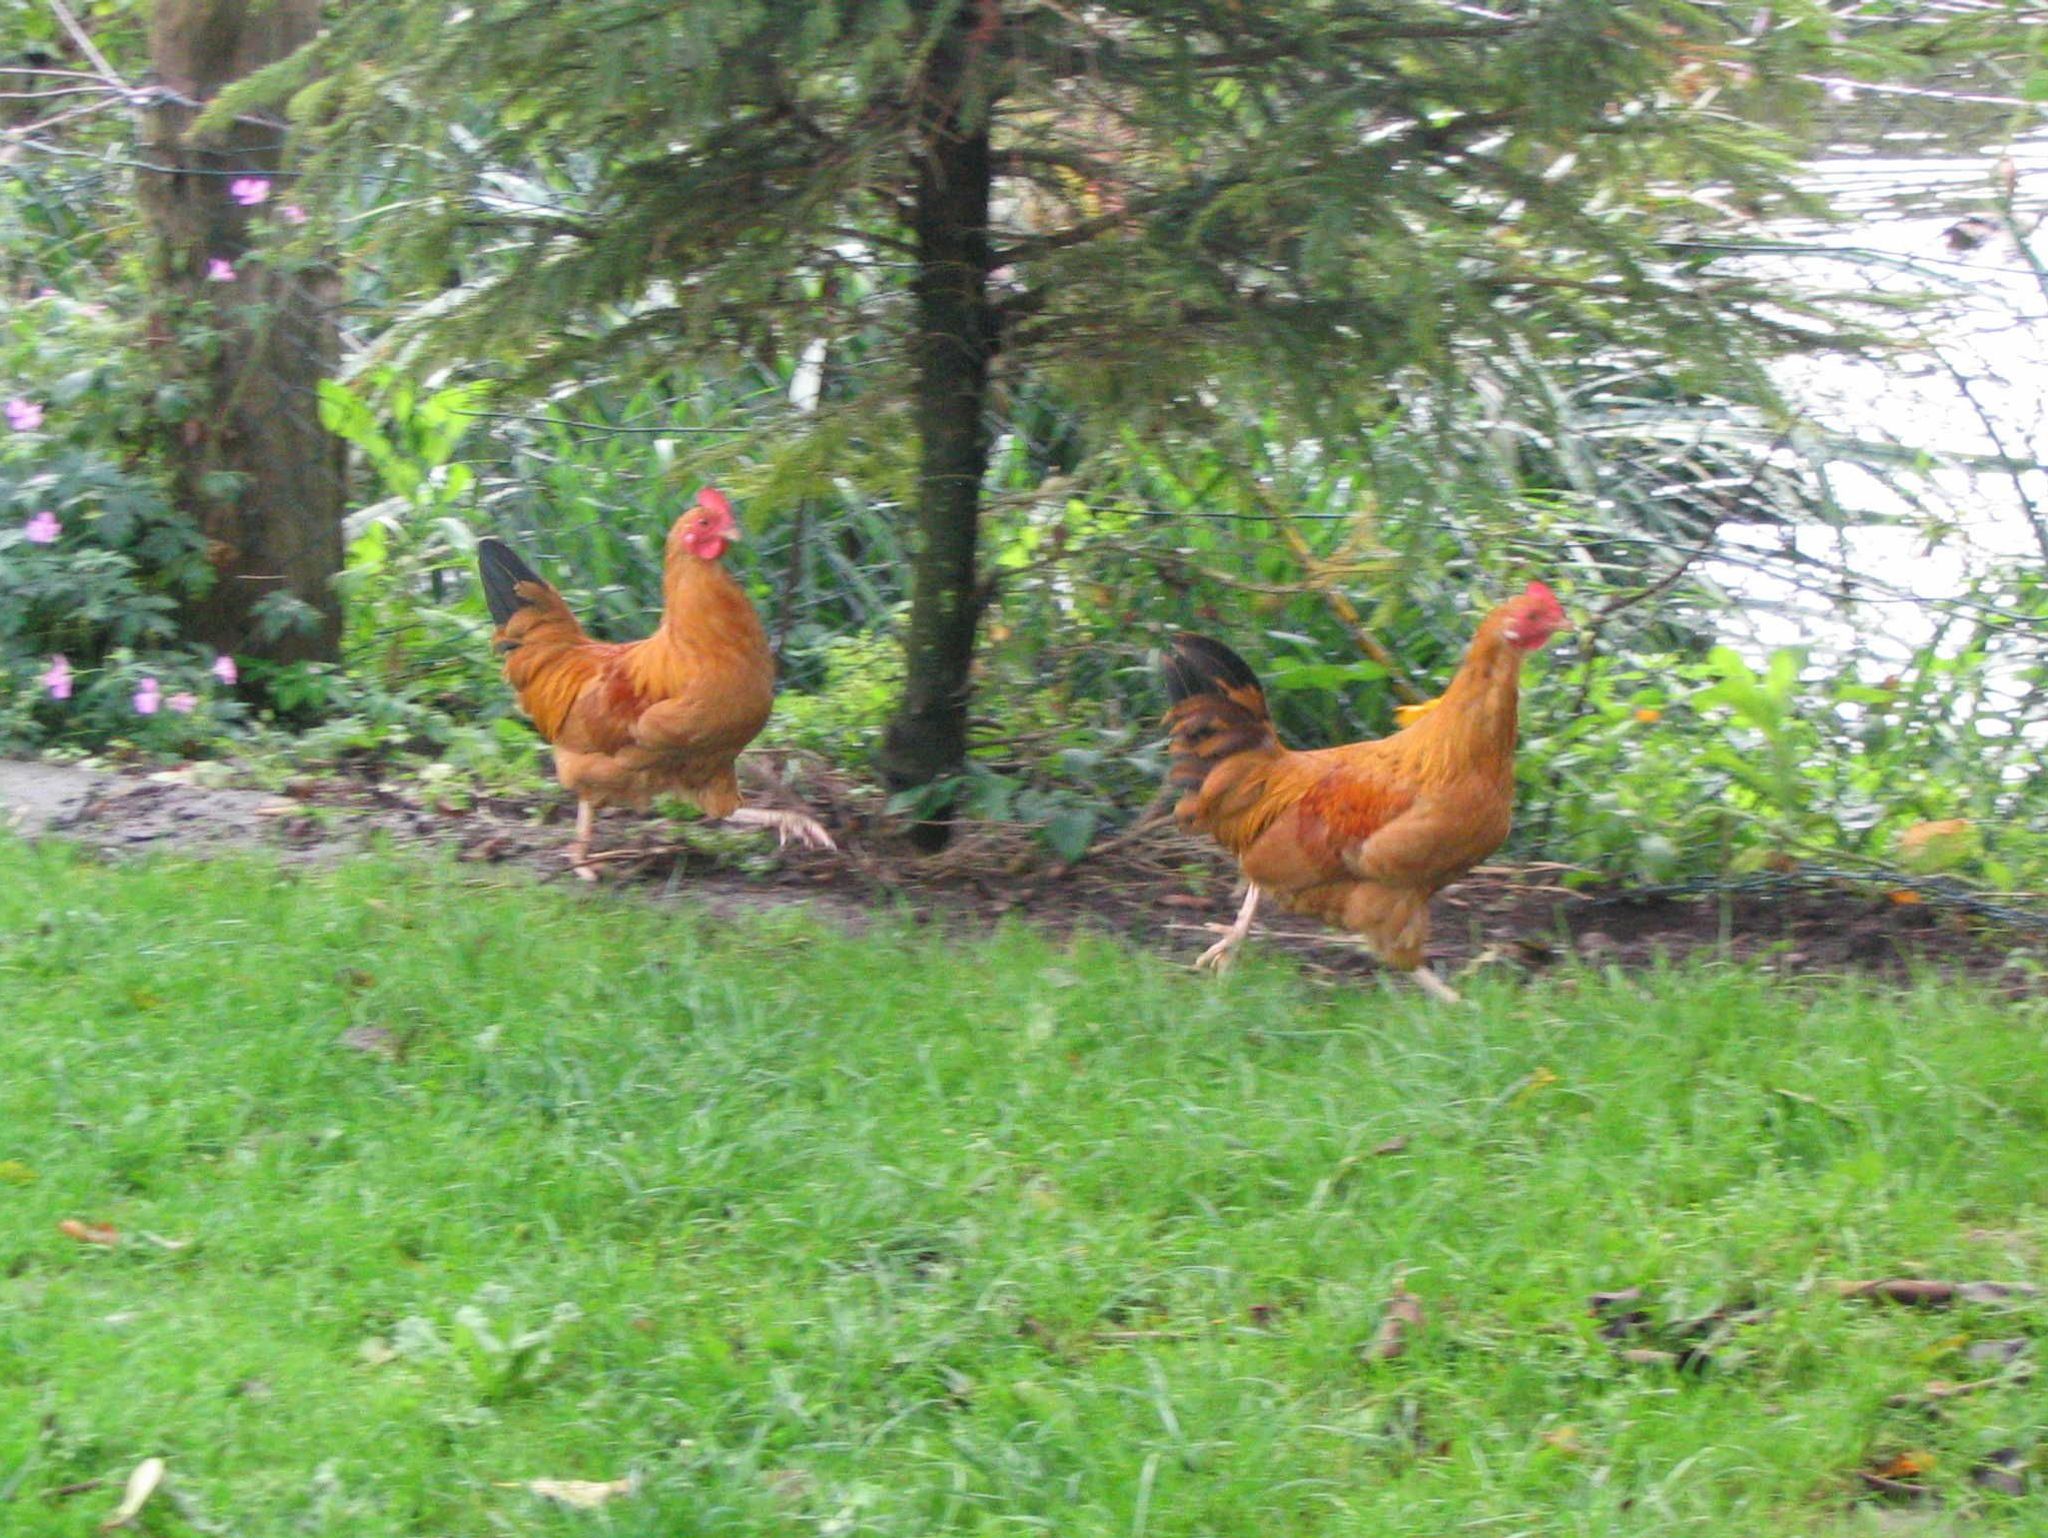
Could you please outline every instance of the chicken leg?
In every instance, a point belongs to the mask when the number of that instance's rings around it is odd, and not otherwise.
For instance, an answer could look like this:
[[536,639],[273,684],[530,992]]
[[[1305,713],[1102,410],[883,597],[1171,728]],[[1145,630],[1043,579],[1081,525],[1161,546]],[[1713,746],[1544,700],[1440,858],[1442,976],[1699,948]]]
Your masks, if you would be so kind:
[[805,847],[835,852],[837,846],[825,828],[813,818],[801,813],[748,807],[739,807],[722,820],[738,826],[769,828],[775,831],[779,847],[786,847],[793,839]]
[[1222,972],[1232,960],[1235,949],[1248,935],[1262,895],[1259,887],[1253,883],[1248,885],[1245,897],[1235,920],[1231,925],[1208,924],[1204,928],[1221,933],[1222,938],[1210,947],[1193,963],[1194,969]]
[[1427,965],[1419,965],[1411,974],[1423,991],[1442,1003],[1451,1004],[1462,1004],[1462,996],[1447,984]]
[[596,870],[589,862],[590,845],[594,828],[595,806],[587,797],[579,797],[574,837],[566,855],[576,876],[585,882],[594,882],[598,879]]

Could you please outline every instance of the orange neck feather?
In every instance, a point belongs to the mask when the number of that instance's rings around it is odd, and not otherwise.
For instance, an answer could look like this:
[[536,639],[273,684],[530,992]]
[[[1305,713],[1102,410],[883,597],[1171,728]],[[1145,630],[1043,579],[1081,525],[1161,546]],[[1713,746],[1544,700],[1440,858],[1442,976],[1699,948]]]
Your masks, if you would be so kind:
[[664,573],[662,630],[674,639],[681,639],[683,630],[700,617],[707,606],[728,602],[735,596],[745,599],[735,579],[718,562],[706,561],[679,548],[672,548],[667,554]]
[[1497,762],[1504,768],[1511,763],[1517,732],[1519,677],[1524,654],[1500,635],[1508,615],[1504,606],[1491,612],[1479,626],[1461,667],[1435,708],[1403,733],[1420,776],[1443,780],[1466,771],[1476,762]]

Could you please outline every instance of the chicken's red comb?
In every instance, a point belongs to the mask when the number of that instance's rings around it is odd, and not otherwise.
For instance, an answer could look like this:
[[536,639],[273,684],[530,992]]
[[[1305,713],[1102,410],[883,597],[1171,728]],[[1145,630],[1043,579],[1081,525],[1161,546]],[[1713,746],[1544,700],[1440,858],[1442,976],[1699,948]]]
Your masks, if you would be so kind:
[[696,499],[699,506],[729,519],[732,517],[731,505],[725,494],[715,488],[707,486],[700,489]]
[[1544,583],[1538,580],[1531,580],[1527,585],[1523,597],[1547,605],[1561,612],[1563,607],[1553,591]]

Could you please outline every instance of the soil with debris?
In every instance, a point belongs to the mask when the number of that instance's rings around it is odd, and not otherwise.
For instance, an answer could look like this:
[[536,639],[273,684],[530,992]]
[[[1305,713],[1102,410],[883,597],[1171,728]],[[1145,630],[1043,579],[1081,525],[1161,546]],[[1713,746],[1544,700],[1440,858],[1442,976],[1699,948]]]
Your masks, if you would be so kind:
[[[803,773],[793,790],[842,842],[840,854],[775,848],[771,839],[649,815],[607,814],[597,825],[602,891],[686,898],[721,916],[798,902],[854,930],[882,911],[906,912],[915,922],[974,928],[1014,916],[1064,931],[1085,925],[1191,961],[1212,939],[1202,926],[1230,919],[1236,907],[1235,870],[1217,850],[1164,824],[1101,840],[1086,858],[1067,865],[1017,827],[969,827],[940,855],[915,854],[875,801],[827,773]],[[2018,996],[2048,992],[2048,919],[2013,928],[1949,904],[1858,883],[1783,883],[1777,890],[1693,894],[1567,885],[1559,867],[1484,867],[1435,899],[1431,961],[1449,977],[1491,966],[1534,973],[1573,957],[1595,966],[1642,967],[1702,954],[1756,963],[1785,974],[1860,972],[1898,981],[1920,966],[1980,977]],[[29,836],[57,836],[116,854],[156,850],[194,856],[234,847],[269,849],[288,862],[325,860],[378,843],[441,852],[461,861],[530,872],[534,879],[577,889],[563,858],[573,807],[561,794],[498,795],[433,803],[422,781],[368,763],[291,781],[279,794],[235,786],[225,765],[122,770],[0,759],[0,823]],[[1356,942],[1283,914],[1254,932],[1255,948],[1290,952],[1313,976],[1354,977],[1376,969]],[[787,766],[753,793],[763,804],[792,804]]]

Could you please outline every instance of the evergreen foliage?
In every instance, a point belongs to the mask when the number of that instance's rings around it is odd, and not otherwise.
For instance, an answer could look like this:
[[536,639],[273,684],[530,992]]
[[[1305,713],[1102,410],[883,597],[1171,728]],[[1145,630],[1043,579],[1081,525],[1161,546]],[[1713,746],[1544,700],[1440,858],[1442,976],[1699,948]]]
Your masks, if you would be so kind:
[[[1801,78],[1845,64],[1886,69],[1931,49],[1934,29],[1865,29],[1831,6],[1539,0],[1489,9],[1426,0],[1262,6],[1192,0],[1088,6],[787,0],[450,6],[424,1],[348,9],[319,44],[226,94],[216,114],[283,102],[307,132],[309,185],[375,185],[371,254],[398,296],[426,296],[389,339],[421,358],[461,359],[521,388],[603,361],[792,356],[814,341],[881,336],[792,436],[824,439],[778,489],[815,492],[853,456],[904,475],[903,439],[924,443],[908,692],[930,718],[964,720],[967,658],[934,638],[985,598],[957,487],[982,480],[989,408],[1034,386],[1081,407],[1098,434],[1206,433],[1256,407],[1310,433],[1352,433],[1436,399],[1444,416],[1480,382],[1512,390],[1560,360],[1678,360],[1672,390],[1772,405],[1759,363],[1775,351],[1856,340],[1826,307],[1715,263],[1716,241],[1760,209],[1797,203],[1784,148],[1760,122],[1817,90]],[[985,177],[986,238],[934,240],[932,193]],[[911,784],[957,768],[963,737],[945,732],[941,755],[900,754],[893,777]]]

